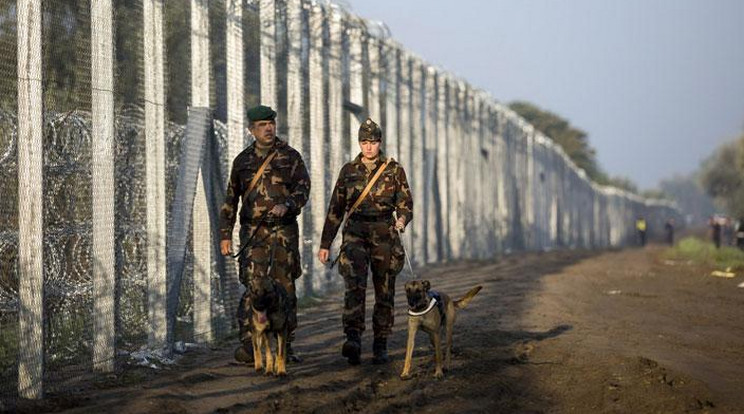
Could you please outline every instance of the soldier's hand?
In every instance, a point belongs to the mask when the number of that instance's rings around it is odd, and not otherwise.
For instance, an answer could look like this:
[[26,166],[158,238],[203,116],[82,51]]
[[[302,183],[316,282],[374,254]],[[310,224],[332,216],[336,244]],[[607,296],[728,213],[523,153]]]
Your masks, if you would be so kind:
[[282,204],[278,204],[274,206],[270,212],[270,214],[276,217],[282,217],[287,213],[288,209],[287,205]]
[[326,264],[327,263],[329,259],[330,253],[329,249],[325,249],[321,248],[318,252],[318,258],[322,264]]
[[231,252],[231,240],[221,240],[220,245],[220,250],[222,255],[225,256],[229,255]]
[[395,229],[402,232],[405,228],[405,218],[403,217],[401,217],[397,219],[395,223]]

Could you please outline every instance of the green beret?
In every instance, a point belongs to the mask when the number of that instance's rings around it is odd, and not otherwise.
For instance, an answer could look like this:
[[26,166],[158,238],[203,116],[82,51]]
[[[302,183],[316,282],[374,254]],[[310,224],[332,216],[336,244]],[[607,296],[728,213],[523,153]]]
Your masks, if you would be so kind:
[[267,120],[275,120],[277,113],[273,109],[267,106],[262,105],[258,105],[247,110],[246,115],[250,122],[253,122]]
[[370,118],[367,118],[361,125],[359,129],[358,136],[358,141],[382,141],[382,131],[378,125]]

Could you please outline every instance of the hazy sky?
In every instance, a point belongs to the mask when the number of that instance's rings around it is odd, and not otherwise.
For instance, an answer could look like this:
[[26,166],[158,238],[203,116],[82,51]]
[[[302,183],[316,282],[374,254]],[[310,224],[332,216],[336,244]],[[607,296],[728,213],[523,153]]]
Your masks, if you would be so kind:
[[397,41],[430,63],[441,67],[465,79],[473,86],[486,90],[499,101],[526,100],[560,115],[588,133],[591,145],[597,150],[599,163],[609,174],[629,177],[643,189],[655,187],[660,179],[693,171],[721,143],[732,140],[744,131],[744,0],[447,0],[345,0],[355,14],[386,23]]

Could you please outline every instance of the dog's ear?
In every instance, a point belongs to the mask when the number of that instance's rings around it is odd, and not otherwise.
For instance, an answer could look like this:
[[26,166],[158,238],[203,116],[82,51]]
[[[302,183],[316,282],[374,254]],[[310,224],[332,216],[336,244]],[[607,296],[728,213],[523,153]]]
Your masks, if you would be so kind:
[[426,292],[430,290],[430,282],[427,280],[422,280],[422,284]]

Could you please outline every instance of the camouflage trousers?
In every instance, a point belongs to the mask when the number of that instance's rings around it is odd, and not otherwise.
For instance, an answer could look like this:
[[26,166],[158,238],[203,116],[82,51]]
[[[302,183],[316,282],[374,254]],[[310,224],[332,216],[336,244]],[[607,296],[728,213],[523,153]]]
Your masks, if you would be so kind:
[[358,222],[349,220],[344,227],[343,239],[339,261],[339,272],[344,279],[345,285],[344,311],[342,320],[345,333],[356,331],[360,333],[365,330],[365,297],[369,270],[371,271],[374,288],[375,300],[372,318],[374,337],[385,338],[391,333],[394,321],[394,301],[396,276],[401,271],[405,258],[399,235],[392,226],[392,222]]
[[240,282],[246,287],[237,310],[237,317],[240,330],[240,340],[245,345],[250,346],[251,340],[248,317],[250,305],[248,286],[252,278],[269,276],[278,281],[286,290],[291,311],[288,318],[290,337],[291,341],[294,337],[294,332],[297,326],[297,300],[295,286],[295,280],[301,276],[301,266],[299,250],[299,242],[298,223],[284,225],[262,225],[256,230],[256,225],[242,225],[240,232],[241,245],[247,241],[254,232],[256,232],[248,247],[241,253],[239,274]]

